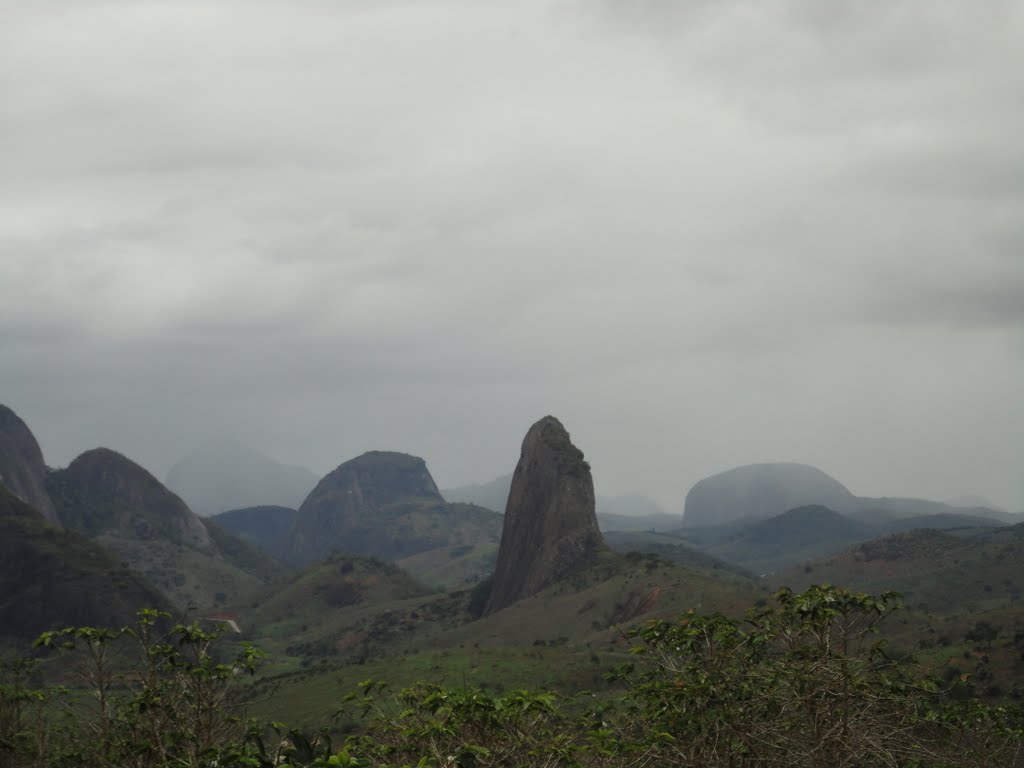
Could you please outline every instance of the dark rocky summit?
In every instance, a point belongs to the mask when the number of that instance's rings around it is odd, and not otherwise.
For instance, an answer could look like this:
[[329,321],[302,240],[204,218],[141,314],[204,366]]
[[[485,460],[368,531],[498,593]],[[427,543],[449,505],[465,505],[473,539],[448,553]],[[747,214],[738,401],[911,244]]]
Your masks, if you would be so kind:
[[692,487],[685,500],[684,526],[718,525],[741,520],[761,520],[774,517],[794,508],[812,505],[820,505],[842,513],[854,510],[857,500],[849,490],[835,479],[815,467],[794,463],[768,463],[742,466],[701,480]]
[[596,518],[594,489],[590,468],[580,450],[572,444],[568,433],[557,419],[548,415],[532,426],[523,441],[520,459],[514,473],[506,510],[502,535],[493,582],[485,613],[494,613],[519,600],[537,593],[577,568],[590,564],[605,547]]
[[76,458],[67,468],[53,472],[50,477],[49,487],[64,524],[91,537],[108,534],[140,540],[165,539],[204,551],[211,551],[213,546],[206,528],[181,499],[166,488],[149,472],[123,455],[106,448],[88,450]]
[[46,468],[41,450],[34,436],[25,423],[8,406],[0,405],[0,484],[38,511],[48,521],[55,524],[59,523],[54,505],[46,489]]
[[397,559],[437,546],[427,529],[440,523],[446,505],[423,459],[403,453],[372,451],[344,463],[321,480],[299,508],[290,537],[289,560],[297,564],[306,564],[337,552]]
[[136,569],[177,604],[206,607],[247,594],[272,578],[281,570],[262,554],[227,531],[200,518],[179,498],[142,467],[115,451],[99,448],[81,454],[67,468],[49,473],[48,487],[61,519],[67,527],[76,530],[110,550],[129,566]]

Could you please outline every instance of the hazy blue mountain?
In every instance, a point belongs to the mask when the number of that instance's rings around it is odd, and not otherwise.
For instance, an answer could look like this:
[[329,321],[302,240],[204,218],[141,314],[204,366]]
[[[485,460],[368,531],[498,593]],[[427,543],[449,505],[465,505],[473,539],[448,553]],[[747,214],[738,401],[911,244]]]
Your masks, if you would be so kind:
[[685,499],[683,523],[687,528],[725,525],[737,522],[769,519],[796,507],[820,505],[842,514],[875,514],[878,520],[950,514],[969,515],[1013,523],[1017,519],[1004,511],[979,506],[957,507],[940,502],[916,498],[890,497],[860,497],[853,494],[839,481],[813,466],[793,463],[767,463],[742,466],[700,480],[691,489]]
[[218,441],[206,445],[179,460],[167,474],[166,485],[183,499],[193,511],[201,515],[212,515],[230,510],[261,506],[279,506],[297,508],[320,479],[314,473],[303,467],[284,465],[254,450],[230,441]]
[[851,511],[856,508],[856,498],[846,487],[819,469],[808,465],[793,463],[767,463],[742,466],[702,479],[694,485],[686,496],[683,521],[686,526],[718,525],[745,519],[755,520],[771,518],[791,509],[809,505],[821,505],[838,512]]
[[212,521],[226,529],[243,540],[278,558],[287,559],[290,533],[297,515],[297,510],[286,507],[268,505],[227,511],[211,517]]
[[771,518],[750,523],[727,539],[705,548],[706,552],[724,560],[741,566],[758,574],[770,572],[815,558],[838,552],[874,536],[875,532],[870,526],[860,523],[822,505],[810,505],[792,509]]
[[482,484],[472,484],[455,488],[441,490],[442,495],[448,502],[459,502],[470,503],[503,513],[505,510],[513,475],[511,473]]

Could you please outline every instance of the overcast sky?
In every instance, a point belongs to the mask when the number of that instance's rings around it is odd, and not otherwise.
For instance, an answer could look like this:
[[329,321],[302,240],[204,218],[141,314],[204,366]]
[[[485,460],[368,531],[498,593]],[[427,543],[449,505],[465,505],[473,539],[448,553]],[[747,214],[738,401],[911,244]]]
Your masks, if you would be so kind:
[[599,493],[641,490],[677,512],[690,485],[705,475],[756,461],[800,461],[818,466],[861,495],[914,495],[940,499],[972,493],[1024,511],[1024,5],[1014,2],[572,0],[487,3],[472,0],[65,2],[0,0],[0,399],[29,423],[52,466],[100,444],[119,450],[162,477],[177,458],[212,438],[237,438],[278,460],[323,472],[370,448],[421,454],[441,487],[484,481],[512,471],[529,424],[548,413],[560,418],[592,464]]

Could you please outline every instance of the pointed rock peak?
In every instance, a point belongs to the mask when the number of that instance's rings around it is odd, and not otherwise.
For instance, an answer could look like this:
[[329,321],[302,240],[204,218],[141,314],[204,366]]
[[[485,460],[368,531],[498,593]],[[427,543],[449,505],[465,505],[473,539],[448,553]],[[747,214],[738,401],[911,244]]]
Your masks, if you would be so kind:
[[33,434],[23,420],[7,406],[0,404],[0,483],[16,496],[37,510],[49,522],[59,524],[56,510],[45,486],[47,472],[40,447]]
[[523,441],[521,455],[512,480],[492,588],[485,613],[492,613],[540,591],[574,570],[592,562],[605,547],[596,518],[593,482],[590,469],[581,450],[571,443],[569,434],[556,418],[548,415],[532,426]]

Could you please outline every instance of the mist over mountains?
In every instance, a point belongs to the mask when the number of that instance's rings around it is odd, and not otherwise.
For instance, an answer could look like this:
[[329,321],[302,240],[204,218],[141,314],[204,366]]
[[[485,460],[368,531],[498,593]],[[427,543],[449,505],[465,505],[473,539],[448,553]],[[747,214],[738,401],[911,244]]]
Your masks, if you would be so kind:
[[[282,687],[307,700],[306,679],[325,680],[375,663],[395,675],[424,658],[476,659],[490,653],[498,665],[527,652],[551,678],[575,691],[600,681],[596,658],[619,655],[623,629],[691,607],[734,613],[765,600],[771,585],[816,579],[882,588],[891,581],[918,601],[892,637],[930,650],[932,634],[948,644],[974,642],[973,625],[1005,626],[1024,618],[1015,563],[1024,553],[1017,517],[983,507],[956,507],[928,500],[859,498],[834,478],[811,466],[785,463],[741,466],[696,483],[685,501],[685,515],[665,512],[639,494],[599,501],[590,463],[558,418],[544,416],[526,431],[515,472],[475,486],[440,491],[423,457],[395,451],[368,451],[346,460],[315,482],[296,507],[265,502],[204,517],[134,460],[106,447],[86,450],[63,469],[47,468],[29,427],[9,411],[6,432],[0,475],[19,478],[18,493],[53,503],[56,525],[7,486],[0,488],[0,595],[0,646],[24,644],[35,633],[63,623],[125,624],[140,607],[159,607],[175,615],[193,611],[206,622],[224,622],[275,653]],[[195,453],[179,464],[178,479],[198,478],[206,499],[261,501],[288,488],[299,475],[255,452],[220,448],[205,466]],[[977,667],[1013,686],[1024,686],[1024,670],[1007,642]],[[463,672],[503,686],[515,673],[471,667]],[[923,608],[940,600],[947,589],[952,597],[937,620]],[[980,691],[996,702],[1005,689],[991,684]],[[241,489],[233,486],[265,469],[267,475]]]
[[320,479],[314,473],[302,467],[282,464],[236,441],[218,440],[204,445],[178,460],[168,472],[165,480],[167,487],[183,498],[192,510],[201,515],[212,515],[234,509],[264,505],[274,505],[297,508]]

